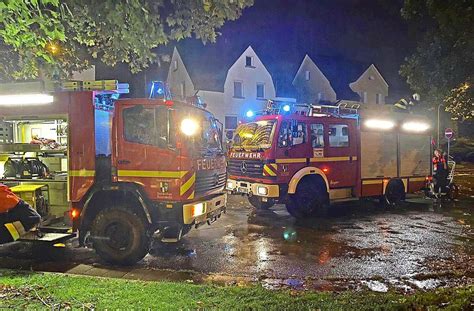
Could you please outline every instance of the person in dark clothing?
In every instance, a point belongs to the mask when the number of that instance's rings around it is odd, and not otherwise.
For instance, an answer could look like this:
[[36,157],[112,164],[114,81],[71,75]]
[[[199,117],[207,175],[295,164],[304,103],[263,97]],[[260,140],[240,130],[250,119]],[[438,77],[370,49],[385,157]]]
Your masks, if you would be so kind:
[[438,193],[446,193],[446,184],[448,173],[448,168],[446,159],[443,155],[441,151],[442,150],[437,149],[434,151],[433,164],[433,177],[435,181],[435,192]]
[[27,232],[39,224],[41,220],[41,216],[28,204],[15,195],[8,187],[0,183],[0,244],[12,242],[17,240]]

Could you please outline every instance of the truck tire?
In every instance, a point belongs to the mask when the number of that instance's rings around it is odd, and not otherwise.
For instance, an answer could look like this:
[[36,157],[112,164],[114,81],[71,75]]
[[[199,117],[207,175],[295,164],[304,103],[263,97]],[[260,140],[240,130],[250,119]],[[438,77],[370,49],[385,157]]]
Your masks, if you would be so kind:
[[326,214],[329,203],[329,196],[324,186],[320,183],[314,183],[309,180],[298,183],[296,194],[290,194],[286,202],[286,207],[289,214],[298,219],[302,219],[313,216]]
[[98,213],[91,226],[91,238],[93,242],[93,246],[99,256],[104,260],[112,264],[125,265],[132,265],[143,259],[149,251],[151,240],[147,233],[145,221],[133,211],[124,207],[115,207],[106,209]]
[[400,202],[404,201],[406,196],[405,189],[403,182],[399,179],[392,179],[394,180],[390,180],[386,187],[385,193],[381,198],[381,202],[383,206],[390,207],[394,207],[400,204]]
[[270,198],[268,198],[267,202],[262,201],[262,198],[257,196],[249,196],[248,199],[249,203],[254,207],[257,209],[261,209],[265,210],[270,208],[275,204],[275,200]]

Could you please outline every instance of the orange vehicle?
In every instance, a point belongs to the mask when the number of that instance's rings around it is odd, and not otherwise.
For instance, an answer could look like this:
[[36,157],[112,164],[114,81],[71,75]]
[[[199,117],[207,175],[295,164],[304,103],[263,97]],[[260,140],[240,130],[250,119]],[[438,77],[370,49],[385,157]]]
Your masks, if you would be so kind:
[[226,208],[225,182],[226,178],[226,165],[221,143],[221,128],[212,114],[200,106],[170,100],[160,85],[155,94],[162,98],[140,99],[118,99],[115,91],[78,91],[49,93],[52,98],[50,105],[34,105],[17,107],[11,106],[1,110],[0,115],[10,120],[16,115],[26,115],[44,119],[52,114],[67,117],[68,196],[74,231],[78,230],[80,245],[91,242],[98,254],[109,263],[131,264],[140,260],[147,254],[153,237],[166,242],[176,242],[193,227],[212,222],[219,218]]
[[230,193],[247,195],[251,204],[258,208],[268,208],[277,202],[284,203],[289,213],[295,217],[300,218],[311,216],[327,208],[331,202],[350,200],[366,197],[380,197],[384,203],[392,205],[404,199],[406,194],[418,191],[424,187],[426,180],[431,174],[431,138],[428,132],[429,124],[422,117],[410,114],[393,112],[390,108],[379,106],[367,106],[360,110],[360,104],[345,102],[336,106],[310,105],[269,105],[268,109],[249,122],[239,125],[236,130],[232,146],[229,152],[227,189]]

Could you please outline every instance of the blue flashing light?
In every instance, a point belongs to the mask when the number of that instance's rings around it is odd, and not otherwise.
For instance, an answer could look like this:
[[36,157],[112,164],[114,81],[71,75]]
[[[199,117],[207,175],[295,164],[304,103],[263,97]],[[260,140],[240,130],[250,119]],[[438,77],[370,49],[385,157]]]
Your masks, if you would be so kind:
[[289,107],[291,106],[287,104],[283,106],[283,111],[288,112],[289,112],[291,107]]
[[248,110],[246,113],[246,115],[248,118],[252,118],[254,116],[254,112],[252,110]]

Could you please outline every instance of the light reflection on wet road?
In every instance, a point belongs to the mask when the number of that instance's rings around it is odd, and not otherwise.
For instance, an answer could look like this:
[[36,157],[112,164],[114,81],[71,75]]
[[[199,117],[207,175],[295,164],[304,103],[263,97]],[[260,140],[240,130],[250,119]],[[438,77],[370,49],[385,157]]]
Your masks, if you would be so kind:
[[[435,208],[431,201],[415,198],[399,208],[389,210],[380,208],[373,202],[356,202],[333,206],[329,215],[323,218],[297,221],[289,215],[283,205],[278,205],[267,211],[253,211],[244,197],[232,196],[229,200],[228,213],[212,225],[193,230],[178,244],[165,246],[156,245],[143,261],[137,264],[136,268],[155,270],[162,269],[187,270],[205,273],[215,273],[236,276],[248,276],[260,280],[279,279],[289,283],[301,284],[301,280],[368,279],[390,282],[416,274],[438,279],[437,275],[473,280],[474,275],[473,215],[474,209],[474,200],[450,203],[441,208]],[[101,261],[89,250],[69,248],[65,250],[65,255],[56,257],[56,264],[84,263],[89,264]],[[0,267],[3,256],[12,256],[7,247],[0,247]],[[38,258],[33,254],[23,254],[22,256]]]

